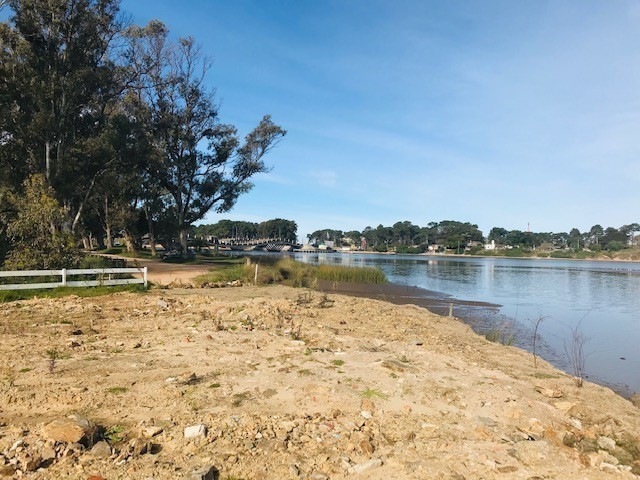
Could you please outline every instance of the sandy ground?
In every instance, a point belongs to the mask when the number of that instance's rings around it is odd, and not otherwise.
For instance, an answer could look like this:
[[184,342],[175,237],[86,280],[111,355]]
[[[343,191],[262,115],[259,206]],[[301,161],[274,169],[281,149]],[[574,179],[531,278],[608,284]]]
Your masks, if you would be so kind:
[[40,299],[3,304],[0,313],[0,474],[33,479],[69,478],[140,479],[340,479],[344,478],[395,479],[576,479],[637,478],[632,471],[640,475],[640,410],[608,389],[589,383],[578,389],[573,378],[521,350],[489,342],[458,320],[440,317],[418,307],[282,287],[243,287],[205,290],[155,290],[145,294],[124,293],[94,298]]

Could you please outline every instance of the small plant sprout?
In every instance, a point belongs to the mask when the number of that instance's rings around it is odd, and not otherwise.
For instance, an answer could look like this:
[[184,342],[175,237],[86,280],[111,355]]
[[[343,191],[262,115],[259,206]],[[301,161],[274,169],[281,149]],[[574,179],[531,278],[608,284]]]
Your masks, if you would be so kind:
[[539,338],[539,328],[541,324],[547,317],[540,315],[537,320],[533,321],[533,325],[534,329],[532,341],[532,351],[534,362],[534,368],[537,368],[537,355],[536,353],[537,341]]
[[52,349],[47,349],[45,352],[48,359],[48,363],[49,373],[52,374],[54,373],[57,365],[57,360],[61,358],[60,352],[55,348],[50,348]]
[[575,377],[577,386],[582,387],[584,383],[586,358],[584,351],[584,344],[590,340],[581,330],[580,326],[584,317],[577,323],[576,327],[571,327],[571,336],[568,342],[566,339],[564,342],[564,348]]

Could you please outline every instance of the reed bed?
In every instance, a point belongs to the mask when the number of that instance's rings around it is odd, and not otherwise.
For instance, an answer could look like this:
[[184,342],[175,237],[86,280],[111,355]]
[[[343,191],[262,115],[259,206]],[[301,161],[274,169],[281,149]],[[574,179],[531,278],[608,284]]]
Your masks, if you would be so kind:
[[256,263],[250,264],[238,265],[217,269],[202,276],[196,280],[201,284],[228,283],[238,281],[245,283],[256,283],[260,285],[279,283],[296,287],[313,287],[318,280],[325,280],[334,282],[351,283],[381,284],[387,282],[386,276],[380,269],[369,267],[349,267],[337,265],[324,265],[316,266],[299,262],[289,258],[284,258],[277,261],[261,260],[258,264],[257,282],[255,282],[255,275]]

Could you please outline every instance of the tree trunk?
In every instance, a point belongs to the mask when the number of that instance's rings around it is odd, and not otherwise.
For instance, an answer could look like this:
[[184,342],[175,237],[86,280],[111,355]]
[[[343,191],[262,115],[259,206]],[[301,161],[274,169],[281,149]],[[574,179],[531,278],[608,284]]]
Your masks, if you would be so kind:
[[109,214],[109,200],[107,196],[105,196],[104,205],[104,213],[105,211],[104,219],[105,225],[104,227],[106,235],[106,248],[111,249],[113,248],[113,243],[111,226],[111,222]]
[[155,231],[152,217],[148,205],[145,203],[143,207],[148,224],[148,233],[150,245],[151,254],[153,257],[157,256],[156,245]]
[[88,251],[92,250],[91,249],[91,240],[89,236],[83,235],[82,240],[84,249]]
[[126,246],[129,253],[132,253],[137,254],[139,250],[139,246],[138,243],[135,238],[130,232],[125,229],[124,233],[124,237]]
[[185,260],[188,256],[188,249],[187,232],[187,228],[185,227],[181,227],[179,233],[179,237],[181,248],[181,257]]
[[98,250],[104,250],[105,248],[104,240],[103,236],[98,234],[95,238],[96,240]]

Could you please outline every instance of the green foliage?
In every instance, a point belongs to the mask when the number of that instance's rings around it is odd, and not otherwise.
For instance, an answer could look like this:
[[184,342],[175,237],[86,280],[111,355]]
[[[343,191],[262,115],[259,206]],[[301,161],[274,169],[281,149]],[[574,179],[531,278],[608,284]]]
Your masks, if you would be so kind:
[[378,390],[374,389],[368,389],[363,392],[362,393],[362,397],[369,399],[374,398],[386,399],[389,397]]
[[18,212],[15,220],[8,226],[7,233],[12,238],[13,247],[5,261],[5,268],[17,270],[72,268],[80,264],[81,255],[71,234],[62,230],[65,220],[65,212],[54,197],[54,193],[42,175],[33,175],[24,182],[24,196],[15,196],[14,203]]
[[4,290],[0,291],[0,303],[37,298],[58,298],[73,295],[81,297],[90,297],[106,295],[124,291],[133,292],[142,292],[146,291],[143,285],[137,284],[132,285],[109,286],[95,287],[61,287],[52,289],[40,290]]

